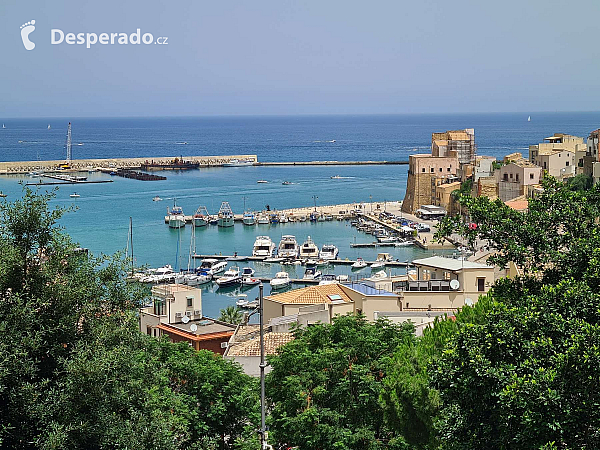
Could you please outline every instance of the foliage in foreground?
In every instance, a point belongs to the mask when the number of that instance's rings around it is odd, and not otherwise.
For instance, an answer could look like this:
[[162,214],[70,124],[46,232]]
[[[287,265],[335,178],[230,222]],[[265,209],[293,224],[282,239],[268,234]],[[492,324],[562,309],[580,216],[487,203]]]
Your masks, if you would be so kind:
[[55,224],[64,211],[48,207],[52,194],[37,194],[26,188],[22,200],[0,204],[0,445],[4,448],[86,449],[117,448],[228,448],[248,430],[257,413],[254,381],[245,376],[238,367],[209,352],[195,352],[186,345],[156,340],[139,332],[135,312],[145,294],[134,285],[125,283],[123,263],[117,258],[95,258],[73,251],[75,247]]
[[406,448],[401,436],[383,422],[383,410],[379,400],[389,360],[399,343],[405,340],[412,340],[414,327],[410,324],[397,325],[381,320],[375,323],[368,322],[364,316],[343,316],[335,319],[332,325],[318,325],[296,330],[296,339],[282,347],[278,355],[268,359],[273,369],[267,378],[267,393],[272,404],[270,427],[275,441],[304,449],[379,449]]

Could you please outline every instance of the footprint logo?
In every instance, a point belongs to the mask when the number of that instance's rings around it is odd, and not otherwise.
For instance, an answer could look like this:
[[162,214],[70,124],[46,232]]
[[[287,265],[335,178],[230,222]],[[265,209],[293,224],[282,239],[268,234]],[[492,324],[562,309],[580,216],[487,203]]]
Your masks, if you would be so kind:
[[26,50],[32,50],[35,48],[35,44],[29,40],[29,36],[35,29],[35,20],[31,20],[31,21],[21,25],[21,35],[24,46]]

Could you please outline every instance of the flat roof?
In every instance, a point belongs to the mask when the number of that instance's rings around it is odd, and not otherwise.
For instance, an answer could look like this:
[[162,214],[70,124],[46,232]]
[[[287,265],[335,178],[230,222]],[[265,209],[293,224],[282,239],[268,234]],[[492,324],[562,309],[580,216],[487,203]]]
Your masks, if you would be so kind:
[[370,296],[398,296],[398,295],[388,291],[381,289],[377,289],[364,283],[356,283],[352,282],[343,284],[344,287],[348,288],[365,295]]
[[491,266],[466,260],[461,260],[438,256],[433,256],[431,257],[413,260],[412,264],[417,265],[427,266],[452,271],[459,271],[463,269],[493,269],[493,266]]
[[[235,332],[236,326],[227,324],[215,323],[204,325],[197,324],[202,321],[191,321],[186,324],[182,323],[172,324],[160,324],[156,327],[168,333],[172,333],[182,337],[198,341],[229,337]],[[196,324],[197,329],[194,333],[190,328],[192,324]]]

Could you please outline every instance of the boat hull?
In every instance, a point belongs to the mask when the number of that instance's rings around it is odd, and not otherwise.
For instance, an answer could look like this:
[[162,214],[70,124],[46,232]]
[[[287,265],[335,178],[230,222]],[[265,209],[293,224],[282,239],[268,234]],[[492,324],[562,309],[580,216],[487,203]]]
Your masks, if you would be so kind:
[[195,217],[193,218],[194,226],[198,227],[202,227],[208,225],[208,221],[203,217]]
[[219,227],[233,227],[234,225],[234,218],[232,217],[223,217],[218,219],[218,223],[217,223]]

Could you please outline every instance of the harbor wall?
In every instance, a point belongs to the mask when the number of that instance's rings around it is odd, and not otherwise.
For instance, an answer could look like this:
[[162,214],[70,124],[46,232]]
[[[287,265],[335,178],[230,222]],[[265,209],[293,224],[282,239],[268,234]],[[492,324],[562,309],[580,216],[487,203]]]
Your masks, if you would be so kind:
[[[255,164],[257,161],[257,155],[222,155],[220,156],[180,156],[158,157],[120,158],[86,159],[75,159],[70,161],[71,171],[94,169],[98,168],[113,169],[126,168],[133,169],[140,168],[141,164],[147,161],[151,161],[161,164],[166,164],[172,161],[176,158],[187,161],[197,162],[203,167],[220,166],[234,159],[252,160]],[[50,161],[22,161],[0,162],[0,174],[25,174],[34,171],[53,171],[58,170],[59,165],[65,164],[65,160],[52,160]]]

